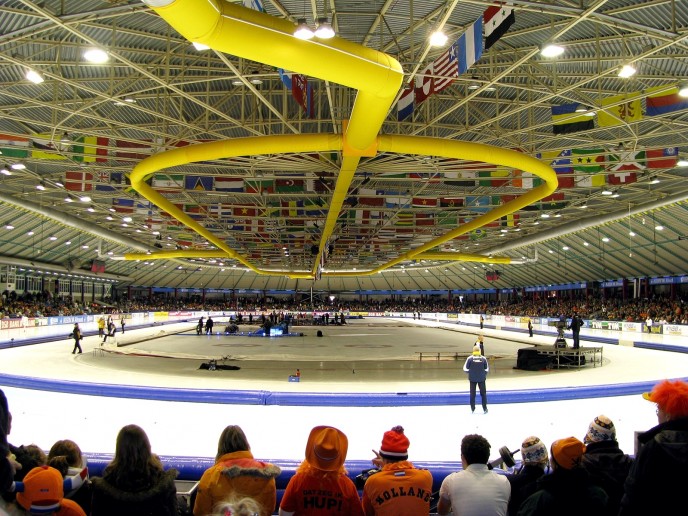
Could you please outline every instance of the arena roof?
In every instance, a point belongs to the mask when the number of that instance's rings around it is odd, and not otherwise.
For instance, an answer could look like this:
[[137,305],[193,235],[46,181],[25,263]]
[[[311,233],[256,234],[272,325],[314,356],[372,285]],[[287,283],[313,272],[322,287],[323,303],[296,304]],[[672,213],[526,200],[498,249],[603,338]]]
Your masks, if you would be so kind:
[[[465,72],[449,80],[440,68],[448,50],[492,4],[485,1],[265,1],[265,14],[227,6],[227,21],[241,36],[202,34],[200,9],[170,21],[138,1],[61,0],[6,0],[0,8],[0,165],[0,264],[89,273],[93,260],[105,262],[105,276],[129,285],[178,287],[284,289],[313,287],[320,290],[498,288],[686,273],[686,168],[677,164],[688,155],[688,101],[675,95],[688,76],[688,8],[683,2],[618,0],[587,2],[512,2],[514,24]],[[294,41],[287,32],[302,17],[312,26],[319,17],[328,17],[338,36],[332,40]],[[397,105],[406,84],[416,84],[414,111],[400,122]],[[84,51],[97,47],[107,52],[107,64],[85,62]],[[565,49],[559,58],[543,58],[540,47],[553,40]],[[429,32],[443,28],[449,43],[440,49],[428,45]],[[188,39],[193,29],[214,48],[198,51]],[[628,79],[617,77],[623,64],[632,64],[638,71]],[[306,101],[288,88],[285,76],[303,87]],[[35,85],[24,77],[30,68],[45,80]],[[576,105],[594,115],[558,114]],[[485,272],[500,270],[498,281],[487,281]],[[527,204],[514,208],[514,200],[530,194]],[[162,153],[176,149],[181,161]],[[557,175],[541,174],[544,163]]]

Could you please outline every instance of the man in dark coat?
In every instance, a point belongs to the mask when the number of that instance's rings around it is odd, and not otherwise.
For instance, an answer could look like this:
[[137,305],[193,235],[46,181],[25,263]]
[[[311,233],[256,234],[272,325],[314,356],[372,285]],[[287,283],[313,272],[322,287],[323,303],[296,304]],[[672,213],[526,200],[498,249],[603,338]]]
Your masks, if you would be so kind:
[[537,491],[528,497],[522,504],[518,512],[518,516],[603,516],[608,514],[606,509],[608,497],[601,488],[591,483],[587,473],[580,465],[581,458],[585,450],[585,445],[574,436],[554,441],[551,446],[550,453],[552,472],[539,478],[537,482]]
[[584,440],[586,450],[581,461],[581,465],[588,473],[592,482],[602,488],[607,494],[609,498],[608,505],[608,514],[617,515],[624,488],[624,484],[634,460],[619,448],[614,424],[606,415],[599,415],[590,424]]
[[580,346],[580,330],[584,323],[581,317],[577,313],[572,316],[571,322],[568,329],[572,330],[573,349],[578,349]]
[[619,516],[658,514],[675,514],[683,511],[679,508],[685,506],[685,489],[688,484],[688,383],[679,380],[675,381],[666,380],[656,385],[650,393],[643,394],[644,398],[657,404],[658,425],[638,436],[639,449],[626,481],[620,507]]
[[475,344],[472,355],[468,357],[463,367],[463,371],[468,373],[470,388],[470,403],[472,414],[475,409],[476,386],[479,388],[481,397],[482,406],[485,414],[488,414],[486,388],[485,382],[489,369],[488,359],[482,355],[479,346]]
[[537,480],[544,475],[549,463],[548,451],[546,446],[537,436],[529,436],[523,442],[521,448],[521,455],[522,465],[519,470],[511,474],[506,475],[508,480],[511,485],[511,495],[508,506],[508,512],[509,516],[516,516],[519,508],[522,502],[537,490]]
[[214,323],[214,322],[210,316],[209,316],[206,322],[205,326],[205,330],[206,334],[212,334]]

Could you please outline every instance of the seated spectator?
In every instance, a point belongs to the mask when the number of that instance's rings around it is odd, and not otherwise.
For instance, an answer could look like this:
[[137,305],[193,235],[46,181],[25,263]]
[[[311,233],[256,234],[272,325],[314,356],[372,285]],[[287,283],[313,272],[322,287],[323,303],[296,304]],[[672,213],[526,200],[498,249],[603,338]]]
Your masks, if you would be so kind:
[[554,441],[551,446],[551,457],[552,473],[542,476],[537,482],[537,491],[526,499],[521,505],[517,516],[600,516],[608,514],[606,509],[608,497],[601,488],[591,483],[587,473],[580,465],[582,457],[585,451],[585,445],[574,436]]
[[403,427],[397,426],[384,433],[381,445],[373,464],[380,468],[380,472],[371,475],[366,481],[364,486],[362,503],[365,516],[375,515],[396,516],[413,516],[429,513],[432,490],[432,476],[429,470],[416,468],[408,459],[409,439],[405,436]]
[[312,429],[307,441],[304,460],[289,481],[284,493],[279,510],[279,516],[301,516],[331,514],[358,516],[363,514],[357,489],[347,474],[344,464],[348,449],[348,440],[345,434],[336,428],[327,426],[319,426]]
[[[41,448],[34,444],[26,445],[22,445],[18,447],[9,444],[10,453],[15,457],[15,461],[22,467],[16,470],[14,477],[14,481],[22,481],[27,473],[36,467],[47,465],[47,457],[45,453]],[[2,499],[9,502],[15,501],[16,492],[11,491],[2,494]]]
[[255,516],[259,514],[261,509],[259,504],[255,500],[248,498],[243,498],[236,501],[228,501],[222,502],[218,505],[216,510],[213,514],[213,516]]
[[483,515],[506,516],[511,490],[510,484],[506,477],[488,468],[490,449],[490,444],[483,436],[474,434],[464,436],[461,442],[461,458],[463,470],[449,475],[442,481],[437,511],[440,516],[452,513],[463,516],[479,516]]
[[619,516],[675,513],[684,503],[683,490],[688,484],[688,383],[680,380],[674,381],[666,380],[655,385],[651,392],[643,394],[644,398],[656,404],[658,425],[638,436],[639,449],[626,481]]
[[47,460],[49,465],[61,472],[63,478],[70,479],[78,477],[79,481],[74,482],[71,489],[65,492],[65,497],[76,501],[86,514],[90,513],[91,497],[92,496],[90,480],[88,474],[87,461],[77,444],[71,440],[58,440],[51,448],[48,454]]
[[238,425],[229,425],[223,431],[218,442],[215,464],[204,472],[199,483],[193,510],[194,516],[203,516],[211,514],[215,509],[217,504],[230,497],[237,499],[247,497],[251,498],[259,505],[260,509],[257,513],[261,516],[270,516],[276,508],[276,486],[275,479],[281,472],[280,468],[271,464],[255,460],[251,452],[251,448],[243,431]]
[[549,464],[548,450],[545,444],[536,436],[530,436],[524,440],[521,446],[521,452],[522,464],[520,468],[517,472],[507,475],[507,479],[511,485],[511,495],[508,506],[508,514],[512,516],[516,515],[521,504],[525,499],[536,491],[536,481],[545,474]]
[[623,453],[616,439],[616,430],[613,422],[606,416],[600,415],[591,422],[587,433],[584,439],[586,449],[581,461],[582,467],[587,471],[591,481],[603,489],[609,497],[608,506],[608,514],[617,515],[621,498],[623,494],[624,484],[633,461],[631,457]]
[[174,481],[179,471],[172,469],[165,471],[159,458],[152,453],[150,443],[145,431],[136,425],[127,425],[121,429],[117,437],[114,459],[104,469],[102,478],[98,477],[91,478],[93,493],[91,511],[91,516],[176,516],[177,510],[176,488]]
[[64,481],[62,475],[55,469],[48,466],[40,466],[29,471],[21,482],[15,482],[14,487],[16,494],[16,503],[32,515],[79,516],[87,516],[82,508],[74,501],[64,498]]
[[16,471],[23,467],[15,459],[13,455],[10,451],[7,439],[11,429],[11,413],[9,412],[8,403],[4,393],[0,388],[0,493],[4,493],[9,490],[13,482]]

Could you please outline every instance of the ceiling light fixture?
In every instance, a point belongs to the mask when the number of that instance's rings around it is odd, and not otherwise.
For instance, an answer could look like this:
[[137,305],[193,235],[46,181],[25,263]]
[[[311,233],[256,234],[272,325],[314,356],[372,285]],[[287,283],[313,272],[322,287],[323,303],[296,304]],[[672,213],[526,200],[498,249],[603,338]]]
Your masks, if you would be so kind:
[[16,227],[9,222],[5,224],[5,229],[10,230],[14,229]]
[[259,85],[263,83],[263,81],[258,77],[258,73],[257,71],[253,71],[252,73],[251,71],[252,76],[250,80],[249,80],[252,84],[257,85]]
[[46,189],[45,184],[42,182],[36,186],[36,190],[37,189],[42,191]]
[[685,83],[681,83],[678,87],[678,95],[681,97],[688,98],[688,82],[683,82]]
[[477,76],[473,75],[471,78],[472,81],[476,81],[468,85],[467,88],[469,90],[475,90],[479,88],[480,86],[481,85],[477,82],[479,80]]
[[634,75],[637,71],[635,67],[630,64],[624,64],[620,69],[618,73],[618,77],[623,78],[629,78]]
[[68,133],[65,131],[62,136],[60,140],[61,143],[67,143],[67,144],[71,143],[71,140]]
[[438,29],[432,32],[429,38],[429,44],[434,47],[440,47],[446,44],[448,37],[443,31]]
[[540,52],[543,57],[550,58],[557,57],[563,54],[565,50],[564,47],[554,43],[549,43],[541,46]]
[[36,71],[32,69],[28,69],[25,74],[26,79],[35,84],[39,84],[41,83],[45,80],[41,74],[40,74]]
[[603,190],[601,193],[602,195],[609,196],[613,195],[613,192],[610,190]]
[[653,177],[652,177],[649,183],[652,184],[656,184],[660,183],[660,180],[655,176]]
[[320,39],[329,39],[334,38],[335,32],[332,26],[326,17],[320,17],[317,21],[317,27],[314,33],[314,35]]
[[210,47],[204,44],[196,42],[192,42],[193,47],[198,51],[203,51],[208,50],[211,48]]
[[95,64],[103,64],[109,61],[109,57],[106,51],[99,48],[92,48],[84,51],[83,57],[89,62]]
[[8,170],[3,168],[3,169],[0,170],[0,174],[8,176],[12,175],[12,173]]
[[91,201],[91,197],[90,197],[86,195],[79,197],[79,199],[82,202],[89,202]]
[[26,169],[26,166],[22,163],[15,163],[9,166],[14,170],[22,170]]
[[680,156],[676,164],[679,167],[688,167],[688,158],[684,156]]
[[297,25],[294,31],[293,35],[297,38],[303,40],[308,40],[312,39],[315,35],[311,28],[308,26],[305,18],[299,18],[297,21]]

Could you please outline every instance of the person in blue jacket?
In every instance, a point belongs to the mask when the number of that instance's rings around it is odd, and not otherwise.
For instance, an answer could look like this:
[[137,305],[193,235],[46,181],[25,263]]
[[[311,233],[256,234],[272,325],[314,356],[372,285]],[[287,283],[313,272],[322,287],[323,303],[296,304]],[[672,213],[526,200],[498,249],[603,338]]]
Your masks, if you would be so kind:
[[485,382],[489,370],[489,366],[487,358],[481,354],[480,348],[477,344],[473,349],[472,355],[468,357],[463,367],[463,371],[468,373],[470,385],[470,402],[472,414],[475,410],[476,386],[479,388],[481,397],[482,405],[485,414],[488,413],[487,403],[486,386]]

